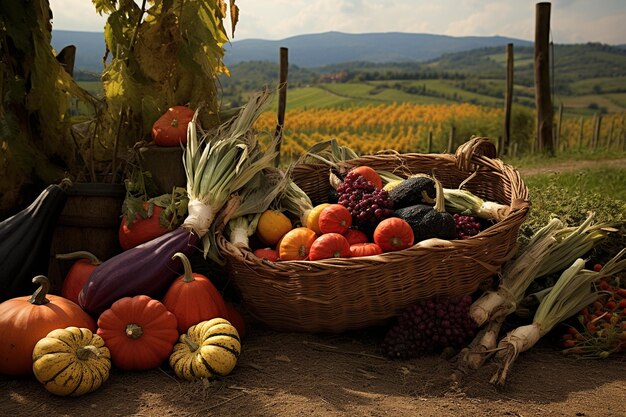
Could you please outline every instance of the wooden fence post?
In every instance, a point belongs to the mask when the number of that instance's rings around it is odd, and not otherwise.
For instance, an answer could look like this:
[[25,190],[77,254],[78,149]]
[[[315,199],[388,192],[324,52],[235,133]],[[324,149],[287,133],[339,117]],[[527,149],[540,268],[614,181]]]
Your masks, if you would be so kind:
[[606,146],[607,150],[610,150],[612,146],[613,142],[613,137],[615,126],[615,122],[616,118],[612,118],[606,142]]
[[505,101],[504,118],[504,131],[503,135],[502,146],[499,150],[500,155],[504,155],[507,153],[510,142],[511,114],[513,89],[514,64],[513,44],[508,42],[506,49],[507,68],[506,75],[506,85],[504,101]]
[[596,113],[595,116],[594,124],[594,128],[592,140],[592,144],[591,148],[595,150],[596,149],[597,149],[599,145],[602,117],[600,113]]
[[557,121],[556,128],[554,144],[556,150],[561,150],[561,131],[563,112],[563,105],[564,104],[560,103],[559,108]]
[[550,156],[555,156],[555,149],[553,139],[553,114],[551,98],[550,77],[550,49],[549,45],[550,25],[550,16],[551,4],[546,2],[536,4],[535,42],[534,49],[534,61],[535,89],[537,113],[537,139],[539,151],[544,152]]
[[280,155],[282,140],[282,133],[284,125],[284,119],[286,107],[287,84],[288,68],[288,48],[284,47],[280,47],[280,62],[279,85],[278,107],[277,122],[275,137],[277,140],[277,155],[275,161],[275,165],[277,168],[280,164]]
[[448,140],[447,148],[447,152],[448,154],[452,153],[453,143],[454,145],[455,128],[456,127],[452,126],[451,127]]
[[580,117],[579,128],[579,132],[577,148],[580,149],[582,148],[583,133],[584,123],[584,117],[582,116]]
[[427,153],[432,153],[432,130],[430,130],[428,131],[427,148]]

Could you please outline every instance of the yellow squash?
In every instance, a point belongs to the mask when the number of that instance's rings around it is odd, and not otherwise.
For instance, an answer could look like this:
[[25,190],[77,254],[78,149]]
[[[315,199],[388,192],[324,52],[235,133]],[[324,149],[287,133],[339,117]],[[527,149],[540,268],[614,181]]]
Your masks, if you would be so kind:
[[44,386],[51,393],[62,396],[79,396],[93,391],[99,388],[108,378],[111,367],[110,353],[102,338],[88,329],[75,327],[66,327],[68,328],[52,330],[48,335],[37,342],[33,350],[33,371],[35,376]]
[[190,327],[186,334],[182,334],[171,355],[169,361],[177,376],[190,381],[200,378],[209,378],[228,375],[234,368],[241,351],[240,339],[237,331],[227,319],[215,318]]

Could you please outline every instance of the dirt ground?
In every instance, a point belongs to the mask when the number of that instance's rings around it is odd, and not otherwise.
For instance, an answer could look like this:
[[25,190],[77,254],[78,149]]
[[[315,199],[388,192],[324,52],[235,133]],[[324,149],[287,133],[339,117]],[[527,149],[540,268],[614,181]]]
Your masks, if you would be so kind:
[[[113,370],[108,381],[98,391],[79,398],[59,398],[50,394],[32,377],[19,379],[0,376],[0,416],[218,416],[465,416],[549,416],[622,417],[626,415],[626,356],[612,356],[604,360],[579,360],[561,354],[554,340],[548,338],[518,358],[505,386],[498,388],[488,383],[497,366],[491,362],[455,383],[451,378],[456,368],[455,358],[434,356],[402,361],[386,359],[379,348],[386,329],[375,328],[334,335],[318,335],[277,332],[258,323],[248,322],[248,333],[244,339],[242,353],[237,366],[230,376],[214,381],[185,382],[176,379],[169,366],[146,372],[124,372]],[[564,165],[547,167],[542,172],[568,170]],[[539,173],[529,170],[521,174]]]
[[553,344],[545,342],[520,355],[504,388],[496,388],[488,382],[496,367],[490,362],[477,372],[467,375],[457,384],[450,378],[456,367],[455,360],[437,356],[401,361],[385,359],[379,349],[384,331],[378,328],[335,335],[317,335],[275,332],[260,325],[254,325],[244,340],[239,363],[231,375],[216,381],[185,382],[176,379],[168,366],[145,372],[129,372],[113,371],[109,379],[98,391],[79,398],[59,398],[50,394],[33,378],[20,379],[0,377],[0,416],[81,416],[86,415],[121,416],[373,416],[554,416],[621,417],[625,415],[626,357],[610,357],[605,360],[578,360],[563,355]]

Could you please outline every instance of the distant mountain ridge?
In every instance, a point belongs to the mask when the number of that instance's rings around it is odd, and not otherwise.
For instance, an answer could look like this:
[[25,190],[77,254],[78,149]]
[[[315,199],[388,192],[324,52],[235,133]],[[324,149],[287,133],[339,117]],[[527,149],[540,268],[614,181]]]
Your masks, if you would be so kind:
[[[519,39],[497,36],[475,36],[455,37],[444,35],[392,32],[386,33],[371,33],[351,34],[339,32],[324,32],[326,33],[299,35],[279,40],[247,39],[233,42],[225,46],[226,53],[225,60],[226,65],[249,61],[279,61],[279,47],[289,47],[289,64],[305,67],[318,67],[352,61],[366,61],[375,63],[396,62],[421,62],[434,59],[444,54],[465,51],[484,47],[503,46],[509,43],[519,46],[531,46],[532,42]],[[68,44],[76,45],[77,49],[75,68],[87,71],[98,72],[102,71],[102,60],[105,50],[103,32],[84,32],[52,30],[52,46],[58,51]]]
[[299,35],[280,40],[247,39],[233,42],[225,48],[227,52],[225,59],[226,65],[247,61],[277,61],[280,47],[289,47],[289,62],[294,65],[305,67],[318,67],[346,62],[363,61],[376,63],[395,62],[421,62],[434,59],[444,54],[465,51],[484,47],[503,46],[510,42],[520,46],[530,46],[533,42],[500,36],[475,36],[455,37],[444,35],[396,32],[351,34],[338,32],[327,32],[317,34]]

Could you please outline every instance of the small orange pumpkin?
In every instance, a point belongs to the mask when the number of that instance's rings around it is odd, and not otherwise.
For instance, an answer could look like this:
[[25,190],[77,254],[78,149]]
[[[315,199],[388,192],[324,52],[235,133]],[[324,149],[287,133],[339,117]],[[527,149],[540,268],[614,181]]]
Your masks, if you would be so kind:
[[390,217],[380,222],[374,230],[374,242],[379,245],[383,252],[395,251],[405,249],[413,245],[414,237],[413,231],[409,223],[402,219],[394,217]]
[[324,208],[319,215],[318,223],[319,229],[322,234],[329,233],[335,233],[342,234],[346,232],[352,223],[352,217],[350,212],[347,208],[340,204],[331,204]]
[[86,328],[95,332],[96,326],[94,320],[75,303],[62,297],[48,294],[49,282],[45,276],[39,274],[31,281],[40,287],[30,296],[23,296],[7,300],[0,304],[0,374],[17,375],[24,375],[31,374],[33,365],[32,354],[34,348],[38,341],[46,336],[53,330],[72,326]]
[[110,351],[113,364],[121,370],[146,370],[158,367],[171,353],[179,335],[177,328],[177,319],[161,302],[144,295],[139,295],[134,297],[124,297],[113,303],[110,308],[104,311],[99,317],[97,333],[105,342]]
[[274,262],[278,261],[278,253],[276,250],[269,248],[261,248],[253,251],[253,254],[258,257],[264,259]]
[[383,183],[382,179],[378,173],[372,168],[368,166],[358,166],[351,169],[350,172],[355,172],[362,176],[376,187],[377,190],[383,188]]
[[376,255],[384,253],[383,252],[379,245],[375,243],[357,243],[350,245],[350,257],[358,257],[369,256]]
[[350,255],[350,245],[345,237],[337,233],[327,233],[318,237],[312,244],[309,254],[309,260],[313,261],[331,258],[348,258]]
[[187,140],[187,127],[194,115],[194,111],[184,106],[173,106],[166,111],[162,116],[157,119],[153,125],[151,133],[154,143],[159,146],[169,147],[185,145]]
[[317,236],[314,231],[305,227],[298,227],[291,230],[284,235],[280,242],[279,253],[279,257],[281,261],[304,260],[308,258],[310,249]]
[[349,228],[343,235],[348,241],[351,245],[358,243],[365,243],[369,242],[368,236],[362,231],[357,229]]
[[210,319],[227,317],[228,310],[224,300],[221,294],[209,279],[204,275],[193,273],[189,259],[181,252],[177,252],[171,259],[179,258],[183,264],[184,270],[184,274],[175,281],[168,289],[162,301],[166,308],[175,315],[178,323],[178,329],[179,333],[185,333],[191,326]]

